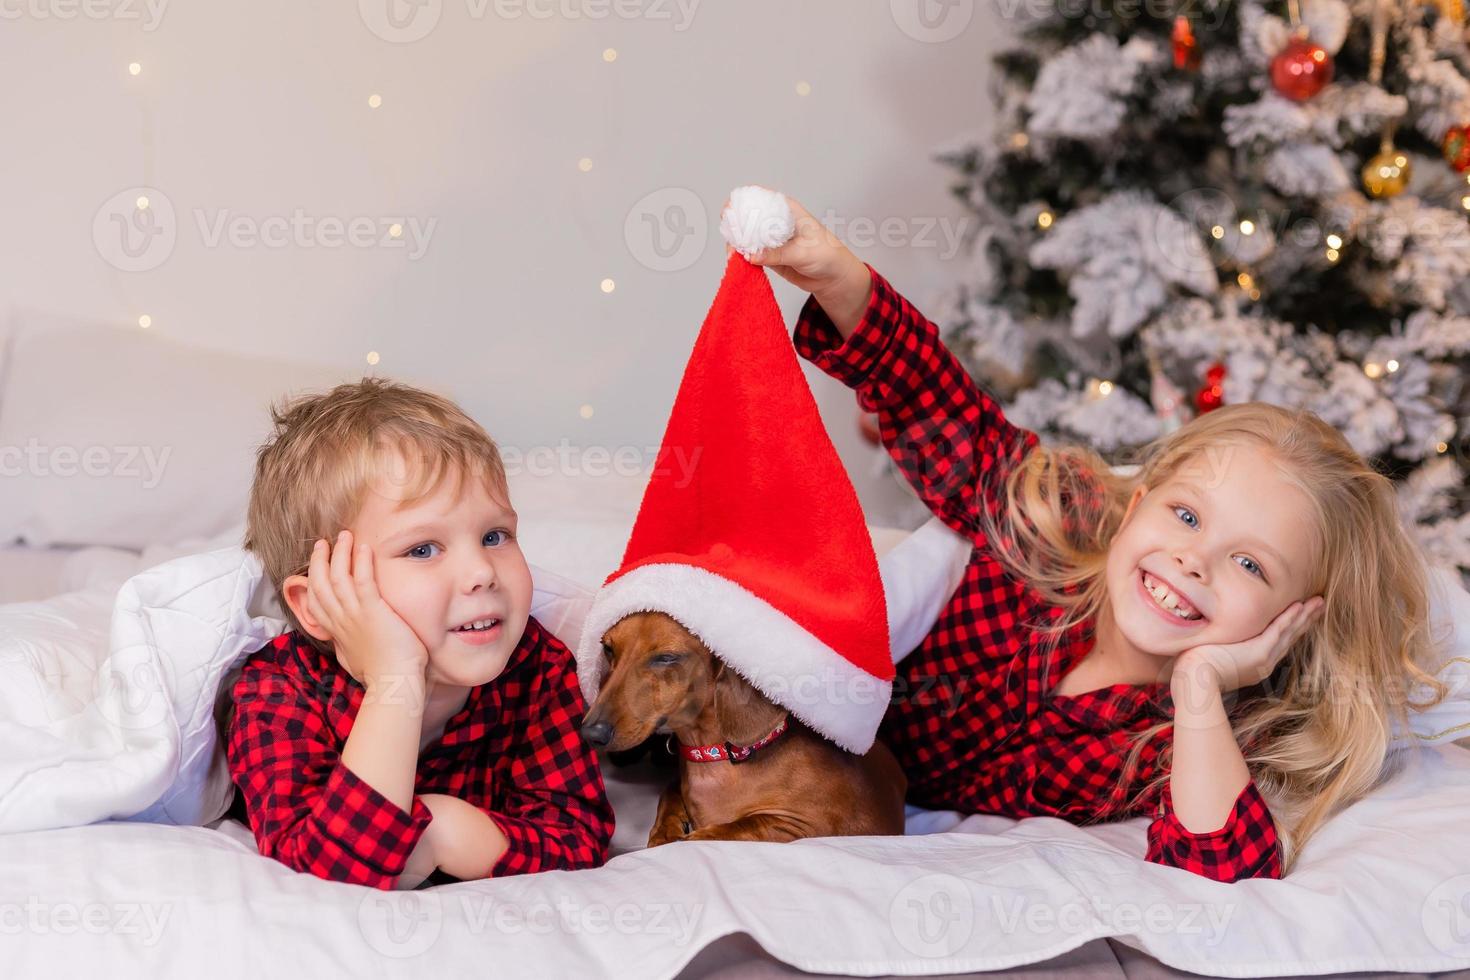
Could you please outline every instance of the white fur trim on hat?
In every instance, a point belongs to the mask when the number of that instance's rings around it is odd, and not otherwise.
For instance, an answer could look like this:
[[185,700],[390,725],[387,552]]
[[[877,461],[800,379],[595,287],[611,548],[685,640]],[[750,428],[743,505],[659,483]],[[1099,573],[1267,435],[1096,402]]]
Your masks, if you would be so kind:
[[598,694],[604,662],[600,641],[608,629],[633,612],[662,611],[678,621],[765,696],[791,711],[799,720],[846,751],[861,754],[871,748],[891,697],[892,683],[867,673],[766,601],[736,583],[695,565],[663,563],[639,566],[602,587],[588,615],[577,651],[577,672],[589,706]]

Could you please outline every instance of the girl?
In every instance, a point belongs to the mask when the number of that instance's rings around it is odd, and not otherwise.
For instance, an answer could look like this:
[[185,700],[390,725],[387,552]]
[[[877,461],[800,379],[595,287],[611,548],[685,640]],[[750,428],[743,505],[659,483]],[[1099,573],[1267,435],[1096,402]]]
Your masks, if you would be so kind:
[[1137,474],[1123,478],[1085,446],[1050,447],[1011,423],[943,345],[934,326],[793,200],[798,235],[785,245],[752,257],[810,294],[793,337],[799,353],[857,391],[861,407],[878,414],[883,443],[929,508],[976,545],[961,584],[925,641],[903,661],[881,735],[903,762],[915,805],[1013,816],[1050,815],[1081,823],[1149,814],[1147,859],[1224,881],[1283,875],[1322,822],[1390,775],[1391,718],[1406,719],[1409,684],[1423,683],[1441,700],[1446,687],[1416,665],[1429,662],[1426,566],[1397,517],[1393,486],[1315,414],[1258,403],[1224,406],[1145,446]]

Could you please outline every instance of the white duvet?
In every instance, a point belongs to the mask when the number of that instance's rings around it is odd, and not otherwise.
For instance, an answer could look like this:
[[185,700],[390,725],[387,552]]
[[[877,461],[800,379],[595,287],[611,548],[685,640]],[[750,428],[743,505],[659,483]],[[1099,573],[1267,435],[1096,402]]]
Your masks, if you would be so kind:
[[[1055,818],[1009,819],[912,811],[906,838],[837,838],[782,844],[686,842],[616,854],[604,868],[456,884],[413,892],[385,892],[319,880],[257,855],[247,832],[136,823],[113,823],[0,837],[0,955],[8,976],[76,976],[108,965],[108,974],[187,976],[421,976],[670,977],[708,943],[730,932],[747,932],[775,957],[802,969],[860,975],[945,973],[1005,968],[1045,960],[1097,937],[1114,936],[1177,968],[1220,977],[1355,971],[1439,971],[1470,966],[1470,754],[1451,745],[1421,750],[1397,780],[1336,818],[1310,843],[1299,869],[1286,879],[1225,885],[1143,861],[1145,819],[1081,830]],[[648,832],[657,787],[608,769],[622,846]]]
[[[203,826],[223,813],[229,788],[213,746],[211,709],[223,671],[280,627],[259,589],[258,570],[235,549],[222,549],[44,602],[0,606],[0,884],[0,960],[10,975],[72,975],[107,964],[204,976],[316,972],[388,975],[491,970],[497,975],[672,976],[710,941],[732,932],[748,932],[776,957],[802,969],[857,974],[926,974],[1009,967],[1044,960],[1097,937],[1115,936],[1182,970],[1224,976],[1384,970],[1431,971],[1470,967],[1470,754],[1449,741],[1463,703],[1448,704],[1429,730],[1404,734],[1403,769],[1393,781],[1328,823],[1287,880],[1223,884],[1144,861],[1146,818],[1085,829],[1048,817],[1020,821],[910,810],[907,837],[828,839],[779,845],[698,842],[642,851],[659,787],[647,770],[604,768],[619,820],[614,855],[606,867],[392,893],[321,881],[259,856],[241,825]],[[892,619],[897,649],[916,641],[948,593],[964,554],[931,524],[884,555],[885,585],[904,612]],[[542,570],[534,611],[555,632],[574,631],[585,590]],[[1465,593],[1440,592],[1436,608],[1466,627]],[[1460,658],[1470,654],[1464,627],[1455,637]]]

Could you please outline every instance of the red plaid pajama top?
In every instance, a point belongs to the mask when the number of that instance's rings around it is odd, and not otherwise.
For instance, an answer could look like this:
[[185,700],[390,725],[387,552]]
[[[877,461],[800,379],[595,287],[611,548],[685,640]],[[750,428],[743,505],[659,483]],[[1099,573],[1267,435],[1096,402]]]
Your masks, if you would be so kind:
[[[1061,612],[1011,576],[990,551],[979,523],[979,506],[996,515],[1003,476],[1040,440],[1036,433],[1014,426],[943,344],[935,327],[873,270],[873,290],[862,322],[846,343],[813,297],[805,304],[793,339],[799,354],[856,391],[860,406],[878,416],[882,442],[931,511],[976,544],[962,582],[924,642],[899,664],[894,695],[879,734],[898,756],[909,778],[909,801],[920,806],[1013,816],[1049,815],[1079,824],[1151,813],[1146,859],[1226,882],[1248,877],[1281,877],[1274,822],[1253,779],[1243,790],[1222,827],[1210,832],[1190,833],[1175,816],[1167,786],[1129,810],[1104,812],[1126,756],[1128,734],[1173,716],[1169,684],[1118,684],[1071,696],[1047,694],[1092,647],[1095,622],[1083,622],[1061,637],[1048,670],[1042,662],[1045,638],[1022,625]],[[1167,728],[1142,755],[1129,792],[1159,773],[1160,751],[1173,735]]]
[[[232,690],[234,712],[226,740],[228,761],[261,853],[322,878],[391,889],[432,816],[417,794],[407,813],[343,765],[340,755],[366,692],[329,654],[317,650],[299,633],[287,632],[250,656]],[[615,824],[596,756],[579,734],[585,707],[570,651],[532,617],[500,677],[470,690],[463,708],[446,723],[443,734],[420,753],[414,792],[453,795],[484,810],[504,833],[510,847],[492,868],[492,877],[549,870],[593,867],[603,864]]]

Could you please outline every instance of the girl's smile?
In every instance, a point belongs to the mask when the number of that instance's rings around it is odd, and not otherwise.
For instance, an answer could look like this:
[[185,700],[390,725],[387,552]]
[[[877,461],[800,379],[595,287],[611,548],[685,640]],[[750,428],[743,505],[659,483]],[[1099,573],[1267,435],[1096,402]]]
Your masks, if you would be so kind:
[[1155,580],[1151,573],[1141,569],[1137,578],[1137,591],[1141,601],[1155,611],[1158,616],[1177,628],[1192,629],[1205,625],[1210,621],[1189,604],[1191,618],[1185,618],[1165,608],[1155,596],[1149,587],[1151,581],[1155,582],[1155,588],[1162,590],[1166,589],[1187,604],[1188,600],[1183,597],[1182,593],[1159,580]]

